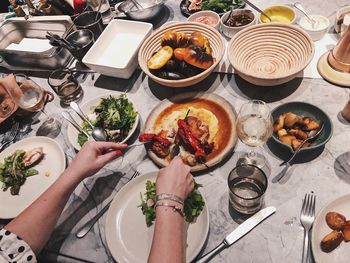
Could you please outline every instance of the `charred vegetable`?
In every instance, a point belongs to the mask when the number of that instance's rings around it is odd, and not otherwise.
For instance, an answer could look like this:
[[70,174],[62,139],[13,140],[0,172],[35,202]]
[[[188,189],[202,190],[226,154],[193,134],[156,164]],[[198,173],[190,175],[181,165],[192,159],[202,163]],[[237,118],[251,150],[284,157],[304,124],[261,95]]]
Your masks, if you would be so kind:
[[211,66],[212,66],[214,62],[213,57],[205,52],[200,48],[196,46],[193,45],[189,47],[187,52],[184,58],[184,61],[189,64],[196,67],[203,69],[207,69]]
[[169,31],[165,32],[162,38],[161,42],[161,46],[169,46],[173,48],[177,48],[177,32],[173,31]]
[[173,49],[169,46],[163,46],[162,48],[149,59],[147,63],[148,68],[151,69],[156,70],[154,69],[159,69],[166,65],[167,62],[172,58],[173,54]]

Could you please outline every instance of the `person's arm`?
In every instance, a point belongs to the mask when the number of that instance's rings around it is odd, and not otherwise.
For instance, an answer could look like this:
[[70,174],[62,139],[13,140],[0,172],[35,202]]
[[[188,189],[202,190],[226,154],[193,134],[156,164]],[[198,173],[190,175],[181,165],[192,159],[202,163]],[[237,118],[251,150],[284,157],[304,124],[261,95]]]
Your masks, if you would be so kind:
[[[65,206],[71,194],[79,183],[84,179],[94,174],[110,161],[117,157],[122,153],[118,150],[127,146],[109,142],[87,142],[69,166],[57,180],[35,201],[19,215],[4,227],[8,230],[25,240],[34,252],[35,254],[39,253],[49,239],[61,213]],[[104,154],[108,149],[108,153]]]
[[[178,211],[174,211],[171,207],[163,206],[156,206],[156,216],[155,227],[151,250],[148,261],[150,263],[158,263],[162,262],[173,263],[178,263],[185,262],[185,247],[186,243],[185,236],[185,221],[183,216]],[[184,200],[192,190],[194,186],[193,178],[190,172],[189,166],[183,164],[181,158],[177,157],[165,168],[160,170],[156,183],[156,187],[157,195],[162,194],[169,194],[174,195]],[[182,205],[175,201],[169,200],[166,200],[157,202],[183,209]]]

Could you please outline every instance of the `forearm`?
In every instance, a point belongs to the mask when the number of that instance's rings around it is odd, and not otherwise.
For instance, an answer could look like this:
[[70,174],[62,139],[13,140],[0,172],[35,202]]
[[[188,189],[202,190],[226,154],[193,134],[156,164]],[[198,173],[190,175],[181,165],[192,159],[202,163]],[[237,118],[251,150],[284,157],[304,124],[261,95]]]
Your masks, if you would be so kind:
[[178,212],[174,212],[171,207],[157,207],[156,212],[156,220],[153,240],[151,250],[148,261],[150,263],[158,263],[162,262],[173,263],[178,263],[185,262],[185,230],[184,232],[185,224],[184,219]]
[[38,254],[50,237],[59,217],[67,202],[71,194],[79,183],[79,180],[74,178],[70,173],[66,171],[35,201],[18,216],[9,223],[5,228],[16,234],[26,241],[35,253]]

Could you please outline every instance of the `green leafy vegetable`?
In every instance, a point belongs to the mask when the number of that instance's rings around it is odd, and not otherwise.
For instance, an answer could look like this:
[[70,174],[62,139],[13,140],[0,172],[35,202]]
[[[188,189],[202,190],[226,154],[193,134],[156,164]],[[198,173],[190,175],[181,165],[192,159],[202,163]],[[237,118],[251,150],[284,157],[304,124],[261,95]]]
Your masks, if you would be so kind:
[[16,150],[12,155],[5,158],[4,163],[0,163],[0,181],[3,182],[2,188],[4,192],[5,191],[10,188],[11,195],[18,195],[21,187],[25,182],[27,177],[33,176],[38,174],[38,171],[35,169],[27,167],[23,164],[23,159],[26,152],[22,150]]
[[[125,93],[117,97],[110,96],[107,98],[103,98],[93,111],[96,115],[96,120],[90,120],[94,126],[100,127],[104,128],[107,134],[107,140],[110,141],[119,142],[125,139],[132,128],[135,122],[137,115],[132,103],[128,100]],[[78,138],[78,142],[81,147],[88,139],[83,133],[79,133]],[[83,129],[90,134],[91,130],[86,122],[83,122]]]
[[241,0],[203,0],[202,3],[202,10],[210,10],[221,13],[229,11],[229,10],[232,5],[235,6],[239,6],[243,3],[242,2]]
[[[143,195],[140,192],[141,198],[141,204],[138,206],[141,207],[142,212],[145,216],[147,226],[150,227],[153,223],[156,217],[155,207],[156,197],[156,183],[148,180],[146,183],[146,191]],[[184,212],[185,220],[190,223],[194,222],[195,219],[199,216],[202,211],[205,204],[203,198],[198,189],[202,185],[195,183],[194,189],[192,191],[186,199],[184,203]]]

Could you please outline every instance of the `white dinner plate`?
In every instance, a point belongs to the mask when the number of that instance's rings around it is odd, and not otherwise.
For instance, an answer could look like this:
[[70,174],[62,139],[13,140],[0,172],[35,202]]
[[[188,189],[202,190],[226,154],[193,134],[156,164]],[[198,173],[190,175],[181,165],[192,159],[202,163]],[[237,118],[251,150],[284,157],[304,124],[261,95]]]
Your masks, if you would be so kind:
[[[141,205],[140,193],[145,193],[145,185],[147,180],[156,181],[157,172],[153,172],[142,175],[132,180],[119,191],[113,200],[107,214],[105,229],[107,244],[110,251],[114,259],[119,263],[142,263],[147,262],[148,255],[150,250],[153,234],[154,224],[149,228],[146,226],[145,217],[142,213],[141,208],[137,206]],[[205,205],[202,212],[195,223],[189,224],[187,238],[186,262],[191,262],[198,254],[204,245],[209,229],[209,214],[207,206]]]
[[312,248],[315,260],[315,262],[320,263],[348,263],[350,260],[350,243],[343,241],[337,248],[332,251],[328,253],[322,251],[320,247],[320,243],[324,236],[332,231],[328,226],[326,222],[325,217],[328,212],[337,212],[343,214],[350,221],[350,195],[345,195],[335,200],[330,203],[319,212],[314,222],[312,232]]
[[[100,95],[88,101],[80,106],[81,110],[83,111],[86,116],[88,116],[93,113],[94,108],[100,104],[102,98],[107,98],[110,96],[117,97],[121,95],[123,93],[113,93],[111,94]],[[81,147],[78,142],[78,136],[79,132],[69,123],[68,125],[67,134],[69,140],[72,145],[75,149],[79,151]],[[137,114],[134,124],[127,137],[121,142],[119,143],[125,143],[132,135],[135,132],[138,125],[139,119],[139,114]],[[80,126],[83,122],[75,112],[74,113],[73,111],[72,116]],[[136,111],[135,103],[132,102],[128,96],[128,100],[132,103],[135,110]]]
[[[5,219],[14,218],[27,207],[45,191],[60,175],[66,169],[66,161],[63,149],[60,146],[57,142],[47,137],[35,136],[37,137],[32,137],[26,138],[10,146],[0,153],[0,162],[3,162],[5,158],[13,154],[17,150],[23,150],[27,151],[37,147],[43,147],[44,157],[38,164],[33,167],[34,169],[38,170],[39,174],[27,178],[26,182],[21,187],[18,195],[11,195],[10,190],[4,191],[0,188],[0,218]],[[2,181],[0,184],[2,187]]]

